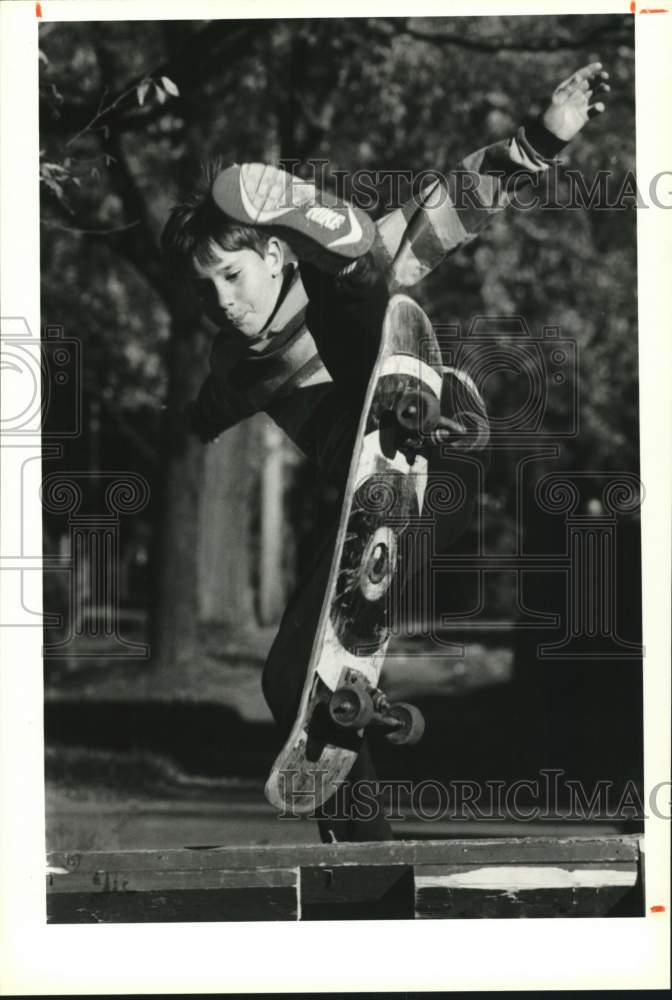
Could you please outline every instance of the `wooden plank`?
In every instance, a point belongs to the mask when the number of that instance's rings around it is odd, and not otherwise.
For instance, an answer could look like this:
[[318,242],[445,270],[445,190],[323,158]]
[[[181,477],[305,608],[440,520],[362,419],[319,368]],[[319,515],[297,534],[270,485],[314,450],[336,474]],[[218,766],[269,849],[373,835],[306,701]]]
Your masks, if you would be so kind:
[[49,923],[62,924],[97,923],[192,922],[252,921],[273,920],[297,920],[297,892],[294,886],[267,888],[246,888],[211,890],[125,891],[113,892],[58,892],[47,895],[47,918]]
[[608,887],[613,886],[631,887],[636,884],[638,873],[636,862],[608,862],[610,863],[577,865],[572,863],[527,865],[414,866],[416,887],[442,887],[458,889],[492,889],[513,892],[550,888]]
[[368,920],[391,919],[414,919],[414,883],[412,866],[338,866],[333,868],[311,867],[301,869],[301,920],[364,919]]
[[592,887],[577,888],[535,889],[529,891],[511,892],[495,890],[416,888],[415,915],[417,919],[567,918],[574,917],[628,917],[645,916],[639,897],[632,888],[621,886],[611,886],[602,888]]
[[[330,919],[487,918],[582,916],[640,916],[645,913],[638,837],[592,838],[531,838],[471,841],[409,842],[157,851],[101,852],[50,855],[47,882],[48,920],[56,923]],[[295,862],[291,867],[274,867],[268,863],[279,858]],[[400,857],[416,859],[414,864],[389,862]]]
[[527,865],[415,866],[415,915],[419,918],[476,918],[636,916],[644,916],[643,892],[639,880],[639,865],[636,860],[625,862],[606,862],[587,864],[565,863]]
[[347,865],[486,864],[504,864],[632,862],[639,858],[638,836],[569,837],[545,837],[476,839],[432,841],[395,841],[375,843],[344,843],[332,845],[311,844],[290,846],[235,847],[109,852],[53,852],[48,857],[48,866],[69,871],[122,870],[127,872],[147,869],[152,870],[263,869]]
[[76,871],[72,872],[52,872],[47,875],[47,893],[86,892],[97,893],[181,890],[218,890],[222,889],[296,887],[298,879],[298,869],[247,870],[216,870],[212,869],[179,871],[160,869],[127,870],[119,867],[115,870]]

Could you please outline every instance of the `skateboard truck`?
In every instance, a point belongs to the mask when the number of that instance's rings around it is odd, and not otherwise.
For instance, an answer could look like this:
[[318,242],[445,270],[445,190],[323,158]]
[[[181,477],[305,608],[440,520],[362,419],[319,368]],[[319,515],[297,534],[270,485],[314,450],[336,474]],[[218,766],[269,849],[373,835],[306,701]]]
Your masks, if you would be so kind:
[[391,704],[382,690],[371,685],[358,670],[346,668],[337,687],[329,699],[328,708],[331,719],[339,726],[349,729],[362,729],[370,724],[379,725],[387,730],[385,735],[389,742],[399,745],[413,745],[421,739],[425,726],[424,719],[420,711],[413,705],[401,702]]
[[414,464],[416,454],[422,451],[423,447],[438,425],[440,417],[440,403],[436,396],[423,389],[408,389],[401,394],[394,407],[394,418],[401,435],[401,439],[398,443],[399,450],[404,453],[410,465]]
[[395,413],[397,421],[404,430],[421,435],[427,434],[436,428],[440,417],[440,403],[436,396],[423,389],[407,389],[398,400],[395,407]]

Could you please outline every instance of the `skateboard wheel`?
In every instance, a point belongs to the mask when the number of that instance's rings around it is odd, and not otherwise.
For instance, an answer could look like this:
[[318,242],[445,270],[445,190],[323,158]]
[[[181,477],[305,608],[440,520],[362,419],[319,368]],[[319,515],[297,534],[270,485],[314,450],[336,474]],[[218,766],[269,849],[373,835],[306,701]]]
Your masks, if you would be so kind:
[[440,415],[440,404],[438,399],[431,393],[421,390],[408,390],[402,394],[395,408],[396,418],[401,427],[409,431],[423,434],[431,432],[437,426]]
[[351,688],[338,688],[331,696],[328,706],[330,715],[333,721],[342,727],[358,729],[365,727],[373,717],[374,711],[373,701],[368,693]]
[[418,742],[424,734],[425,722],[422,713],[413,705],[406,703],[396,703],[391,705],[386,715],[388,720],[395,720],[398,725],[385,735],[388,741],[397,745],[412,745]]
[[377,529],[368,540],[361,558],[359,574],[359,584],[364,598],[370,602],[379,600],[385,594],[389,587],[396,569],[397,551],[396,535],[392,529],[386,526],[382,526]]

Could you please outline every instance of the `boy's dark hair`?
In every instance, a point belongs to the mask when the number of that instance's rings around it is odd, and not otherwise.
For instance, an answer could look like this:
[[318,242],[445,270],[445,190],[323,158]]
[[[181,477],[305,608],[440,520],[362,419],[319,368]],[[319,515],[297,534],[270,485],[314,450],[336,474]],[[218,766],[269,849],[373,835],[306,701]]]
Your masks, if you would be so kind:
[[172,210],[161,236],[161,247],[169,269],[173,274],[194,275],[194,260],[203,265],[216,263],[214,244],[226,251],[251,249],[263,256],[268,242],[268,236],[257,228],[236,222],[225,215],[215,203],[212,197],[212,188],[219,173],[231,165],[221,157],[215,157],[202,162],[200,174],[190,190]]

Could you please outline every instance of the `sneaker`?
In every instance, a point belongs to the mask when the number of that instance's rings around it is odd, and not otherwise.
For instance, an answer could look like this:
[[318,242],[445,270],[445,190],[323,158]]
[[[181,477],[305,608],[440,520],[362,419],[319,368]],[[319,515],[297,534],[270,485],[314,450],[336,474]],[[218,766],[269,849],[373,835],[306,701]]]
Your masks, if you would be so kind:
[[368,252],[373,243],[376,227],[366,213],[331,194],[318,191],[312,183],[299,179],[280,169],[267,165],[253,163],[233,166],[222,171],[215,180],[212,190],[213,200],[220,210],[237,222],[266,228],[288,242],[299,259],[308,261],[323,270],[337,272]]

